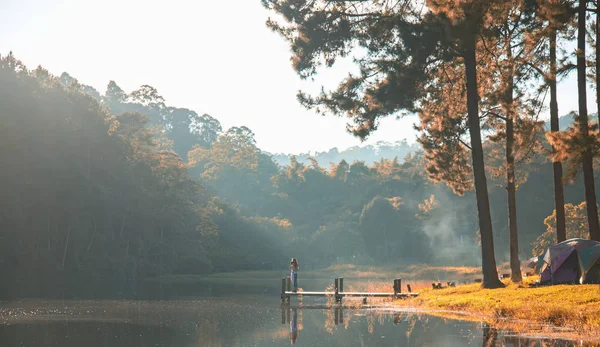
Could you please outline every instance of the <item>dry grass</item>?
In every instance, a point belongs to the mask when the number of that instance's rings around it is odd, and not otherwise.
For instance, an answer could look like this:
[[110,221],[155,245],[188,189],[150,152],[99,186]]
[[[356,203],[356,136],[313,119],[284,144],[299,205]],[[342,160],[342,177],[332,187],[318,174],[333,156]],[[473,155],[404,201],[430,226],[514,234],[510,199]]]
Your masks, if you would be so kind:
[[[369,281],[356,282],[349,284],[345,284],[344,291],[351,292],[386,292],[393,293],[393,285],[392,281]],[[431,286],[431,282],[427,281],[412,281],[407,283],[410,284],[413,292],[417,292],[423,289]],[[362,306],[362,297],[348,297],[344,299],[344,305],[352,307],[358,307]],[[393,298],[377,297],[371,297],[367,299],[370,305],[375,304],[391,303]],[[403,291],[406,291],[406,282],[402,282]],[[332,291],[334,286],[329,286],[326,290]],[[333,303],[333,298],[330,298],[331,303]]]
[[515,284],[505,280],[506,288],[498,289],[481,289],[479,284],[471,284],[450,288],[434,290],[429,287],[421,289],[419,297],[407,300],[398,300],[393,304],[397,306],[414,307],[435,311],[442,316],[451,316],[453,312],[439,312],[444,311],[465,312],[475,316],[478,320],[482,318],[497,324],[502,321],[512,329],[522,332],[530,331],[533,323],[543,327],[558,327],[570,329],[576,333],[598,338],[600,329],[600,285],[560,285],[534,288],[529,285],[537,278],[531,276],[521,284]]
[[[367,282],[360,282],[346,287],[345,290],[347,291],[374,292],[393,292],[393,281],[369,281]],[[406,281],[402,280],[402,291],[405,292],[406,290],[406,285],[410,284],[412,292],[418,292],[422,290],[427,288],[431,288],[431,281],[418,280]]]
[[436,281],[440,280],[459,281],[472,280],[481,276],[480,267],[469,267],[465,266],[455,267],[430,266],[426,264],[413,265],[407,266],[367,266],[348,264],[338,264],[320,271],[343,274],[345,278],[376,279],[402,278],[407,279],[416,279]]

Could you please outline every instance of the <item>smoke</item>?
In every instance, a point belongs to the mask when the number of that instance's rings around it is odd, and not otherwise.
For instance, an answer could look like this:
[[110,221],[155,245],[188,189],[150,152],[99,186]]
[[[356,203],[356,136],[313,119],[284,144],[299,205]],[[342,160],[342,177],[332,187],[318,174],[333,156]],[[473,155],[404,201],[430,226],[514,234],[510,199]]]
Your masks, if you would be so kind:
[[477,227],[477,220],[476,209],[469,205],[466,197],[459,199],[452,197],[441,186],[436,186],[434,190],[434,194],[437,205],[432,209],[430,214],[427,218],[423,220],[422,230],[429,237],[433,263],[441,265],[453,266],[472,265],[479,265],[481,261],[480,247],[477,243],[475,239]]

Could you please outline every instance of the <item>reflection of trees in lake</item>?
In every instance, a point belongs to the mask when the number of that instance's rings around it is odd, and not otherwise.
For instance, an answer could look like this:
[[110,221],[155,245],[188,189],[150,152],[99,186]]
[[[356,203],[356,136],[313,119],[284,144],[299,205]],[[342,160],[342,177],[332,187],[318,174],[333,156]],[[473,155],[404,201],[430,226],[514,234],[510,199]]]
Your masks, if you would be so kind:
[[[381,311],[371,310],[360,310],[356,308],[341,305],[332,307],[328,306],[322,308],[325,319],[323,324],[324,330],[330,334],[334,333],[336,327],[343,326],[345,330],[349,328],[350,320],[351,317],[359,312],[361,316],[365,317],[369,334],[374,334],[376,322],[379,325],[384,325],[390,318],[389,314]],[[395,324],[398,324],[401,320],[401,314],[396,314],[393,319]]]
[[335,320],[333,310],[328,309],[324,311],[325,319],[324,324],[324,330],[332,335],[335,327]]
[[406,333],[407,340],[410,340],[411,335],[415,326],[417,321],[417,317],[413,315],[407,318],[407,324],[408,322]]
[[483,341],[482,346],[485,347],[492,347],[496,346],[497,336],[498,338],[498,332],[496,328],[492,327],[486,323],[483,323],[482,326],[483,337]]
[[[345,345],[382,346],[387,346],[382,339],[391,339],[400,346],[442,345],[446,346],[481,345],[485,347],[500,346],[570,346],[570,342],[558,341],[547,339],[533,339],[515,335],[504,326],[493,323],[479,323],[450,318],[442,318],[420,313],[391,311],[376,309],[360,308],[344,305],[317,305],[301,307],[282,307],[282,312],[292,312],[297,309],[299,317],[305,309],[308,316],[304,332],[309,329],[309,334],[304,337],[302,343],[308,343],[316,341],[314,336],[320,336],[318,341],[324,341],[335,342],[330,346]],[[283,323],[287,324],[286,330],[289,330],[290,321],[286,319]]]

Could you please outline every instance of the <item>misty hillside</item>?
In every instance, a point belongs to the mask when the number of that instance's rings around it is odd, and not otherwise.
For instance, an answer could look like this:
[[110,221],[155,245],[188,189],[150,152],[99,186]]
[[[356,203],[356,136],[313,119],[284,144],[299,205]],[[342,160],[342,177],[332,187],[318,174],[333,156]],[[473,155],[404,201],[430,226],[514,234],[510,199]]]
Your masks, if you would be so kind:
[[[373,145],[355,146],[339,151],[337,147],[326,151],[310,153],[290,154],[280,153],[272,154],[273,160],[281,166],[289,165],[291,156],[295,156],[297,161],[306,165],[311,164],[310,158],[314,158],[323,167],[329,167],[331,163],[337,163],[343,160],[349,163],[356,161],[364,161],[368,166],[383,159],[394,159],[396,156],[401,162],[409,154],[422,149],[417,143],[410,144],[405,140],[393,142],[379,141]],[[573,115],[567,114],[560,117],[559,123],[561,130],[566,130],[573,124],[574,120]],[[592,122],[595,122],[596,114],[589,115]],[[545,129],[550,130],[550,124],[547,120]]]
[[[110,82],[104,95],[63,72],[60,79],[66,87],[74,83],[80,91],[93,97],[110,108],[113,114],[136,112],[148,115],[152,125],[161,129],[169,142],[167,146],[190,164],[190,176],[242,216],[263,223],[273,223],[272,236],[283,225],[290,229],[293,241],[279,235],[282,245],[294,246],[300,255],[320,258],[323,264],[333,262],[333,254],[337,255],[337,262],[358,254],[363,263],[390,261],[379,258],[381,250],[363,243],[375,232],[361,229],[361,218],[369,206],[384,206],[377,197],[387,198],[401,216],[396,225],[402,225],[397,242],[406,235],[425,234],[428,240],[420,244],[421,252],[432,256],[427,260],[434,263],[457,262],[474,264],[480,256],[472,243],[477,231],[476,210],[473,190],[462,196],[456,195],[445,184],[433,182],[427,177],[426,164],[421,147],[403,140],[392,143],[380,141],[374,145],[356,146],[340,151],[336,147],[328,151],[295,155],[277,154],[273,155],[258,148],[252,130],[244,126],[223,129],[218,119],[192,110],[170,106],[154,87],[145,85],[129,93],[124,92],[114,81]],[[528,211],[529,218],[518,219],[523,254],[530,255],[533,241],[545,230],[544,220],[553,210],[551,194],[540,181],[551,186],[551,165],[543,154],[539,154],[522,170],[529,172],[530,179],[520,184],[518,199],[527,205],[537,207]],[[499,261],[507,260],[508,232],[505,190],[501,182],[490,175],[490,196]],[[564,188],[567,202],[578,203],[582,182],[580,178]],[[352,239],[346,246],[321,248],[323,238],[343,237]],[[433,196],[434,211],[425,220],[419,212]],[[560,129],[567,129],[574,121],[571,114],[560,117]],[[415,262],[423,259],[406,259],[404,252],[396,261]],[[220,261],[212,264],[218,269],[229,269]],[[231,247],[235,249],[243,245],[236,241]],[[376,229],[383,230],[387,225],[377,225]]]
[[[318,162],[320,166],[329,167],[331,163],[337,163],[343,160],[349,163],[356,161],[363,161],[365,164],[370,165],[383,159],[393,159],[396,157],[402,161],[409,154],[421,148],[416,144],[409,145],[406,140],[391,142],[380,141],[373,145],[358,146],[354,146],[344,150],[340,151],[336,148],[333,148],[328,151],[309,153],[303,153],[295,155],[297,161],[304,164],[310,164],[309,158],[314,158]],[[282,166],[289,165],[291,154],[279,153],[272,155],[273,160]]]

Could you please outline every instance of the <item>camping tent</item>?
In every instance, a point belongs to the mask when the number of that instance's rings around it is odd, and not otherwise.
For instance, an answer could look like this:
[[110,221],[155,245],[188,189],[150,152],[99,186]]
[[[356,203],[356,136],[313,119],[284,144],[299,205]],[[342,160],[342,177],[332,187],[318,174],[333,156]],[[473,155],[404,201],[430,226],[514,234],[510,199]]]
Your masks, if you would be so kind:
[[562,242],[552,246],[546,251],[543,257],[543,263],[540,268],[540,282],[545,283],[559,284],[562,283],[600,283],[600,242],[578,238],[574,238]]

